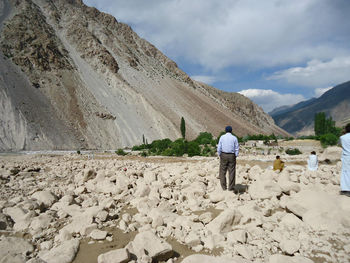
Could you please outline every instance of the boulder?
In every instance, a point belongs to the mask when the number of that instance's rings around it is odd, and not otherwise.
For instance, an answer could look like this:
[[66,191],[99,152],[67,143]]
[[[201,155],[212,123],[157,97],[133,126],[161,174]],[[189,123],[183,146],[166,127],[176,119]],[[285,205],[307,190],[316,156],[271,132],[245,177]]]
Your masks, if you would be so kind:
[[155,261],[165,261],[174,255],[173,254],[172,246],[160,238],[150,231],[139,232],[135,237],[134,240],[129,243],[126,248],[131,252],[129,253],[135,254],[138,258],[145,254],[149,256]]
[[289,256],[278,254],[274,254],[276,255],[271,255],[269,258],[269,263],[282,263],[280,262],[287,263],[313,263],[313,261],[305,257],[299,256]]
[[43,260],[48,263],[71,263],[73,260],[79,248],[79,240],[77,239],[71,239],[73,240],[66,241],[61,244],[61,245],[57,246],[46,252],[41,252],[39,253],[39,257]]
[[98,263],[125,263],[129,262],[130,257],[129,252],[127,249],[123,248],[119,249],[118,249],[110,251],[106,253],[102,254],[98,256]]
[[103,240],[105,239],[107,235],[107,231],[102,231],[97,229],[93,229],[95,230],[92,230],[89,236],[93,239],[98,240]]
[[21,238],[15,237],[9,237],[1,236],[0,243],[0,262],[25,262],[25,257],[28,253],[30,253],[34,251],[34,247],[27,241]]
[[244,230],[240,229],[238,230],[237,230],[227,233],[227,241],[230,243],[246,243],[247,239],[247,232]]
[[290,197],[285,204],[287,209],[288,209],[296,215],[315,230],[327,230],[333,232],[337,232],[342,229],[350,227],[350,209],[348,197],[328,193],[315,188],[301,191]]
[[300,248],[300,242],[295,240],[282,240],[279,245],[282,251],[287,254],[290,255],[292,255],[297,252]]
[[232,226],[237,225],[242,217],[242,215],[239,211],[230,209],[225,211],[224,211],[207,225],[206,229],[210,231],[214,234],[229,232],[232,230]]
[[190,255],[183,259],[182,263],[246,263],[250,262],[243,259],[237,258],[233,258],[217,257],[205,255],[195,254],[197,255]]
[[32,195],[32,198],[36,199],[39,205],[44,206],[42,207],[48,208],[52,206],[52,204],[56,202],[57,198],[56,196],[49,191],[45,190],[44,191],[40,191],[36,192]]
[[249,193],[252,199],[270,199],[277,196],[281,195],[282,191],[281,187],[276,183],[270,180],[265,180],[267,181],[257,181],[250,185],[248,189],[248,193]]

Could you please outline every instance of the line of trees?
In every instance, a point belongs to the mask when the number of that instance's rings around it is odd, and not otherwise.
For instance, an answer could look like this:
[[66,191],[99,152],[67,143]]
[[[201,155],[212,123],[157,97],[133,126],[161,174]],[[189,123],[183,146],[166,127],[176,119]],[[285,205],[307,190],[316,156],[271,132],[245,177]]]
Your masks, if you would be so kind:
[[322,145],[325,146],[331,145],[335,145],[337,144],[342,132],[342,128],[336,127],[335,125],[335,121],[333,121],[332,117],[327,118],[325,112],[320,112],[315,114],[314,123],[314,130],[316,138],[316,139],[320,140]]

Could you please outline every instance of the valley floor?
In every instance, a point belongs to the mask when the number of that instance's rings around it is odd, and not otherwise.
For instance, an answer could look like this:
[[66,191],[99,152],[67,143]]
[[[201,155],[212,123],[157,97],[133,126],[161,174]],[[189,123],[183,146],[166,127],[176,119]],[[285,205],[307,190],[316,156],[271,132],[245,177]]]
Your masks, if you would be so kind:
[[286,162],[286,167],[280,174],[271,170],[275,154],[267,154],[242,148],[242,155],[238,158],[236,182],[238,193],[222,191],[218,180],[219,161],[218,157],[195,157],[191,158],[119,156],[113,153],[78,153],[13,154],[0,156],[0,259],[9,262],[72,262],[76,263],[103,262],[180,262],[187,263],[224,262],[231,263],[248,262],[350,262],[350,197],[339,195],[340,168],[339,149],[331,148],[320,155],[320,166],[317,172],[307,171],[306,164],[307,154],[295,156],[280,155]]

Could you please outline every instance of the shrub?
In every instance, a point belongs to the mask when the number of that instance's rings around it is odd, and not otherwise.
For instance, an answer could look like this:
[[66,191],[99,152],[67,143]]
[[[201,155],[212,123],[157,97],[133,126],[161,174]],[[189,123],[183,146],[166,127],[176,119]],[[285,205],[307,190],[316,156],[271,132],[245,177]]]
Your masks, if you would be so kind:
[[203,145],[210,144],[213,138],[212,134],[207,132],[201,132],[197,138],[195,140],[198,144]]
[[329,146],[332,145],[336,145],[339,139],[337,135],[330,133],[326,133],[328,134],[321,135],[320,138],[321,143],[323,147]]
[[288,155],[298,155],[303,153],[297,148],[290,148],[285,151]]
[[187,147],[186,148],[186,143],[184,139],[181,138],[176,140],[171,144],[172,155],[177,156],[183,156],[185,152]]
[[77,154],[81,154],[81,151],[79,150],[77,150]]
[[148,152],[147,151],[143,151],[139,154],[143,157],[147,157],[148,156]]
[[118,150],[114,152],[118,155],[124,156],[128,154],[122,149],[118,149]]
[[201,152],[200,148],[198,143],[194,141],[192,141],[187,143],[187,152],[189,157],[195,156],[199,156]]
[[145,149],[146,149],[146,145],[144,144],[140,145],[137,145],[132,147],[132,150],[135,151],[139,151]]
[[153,141],[149,146],[150,151],[156,154],[160,154],[168,148],[169,148],[172,142],[170,139],[166,138],[167,139],[157,140]]

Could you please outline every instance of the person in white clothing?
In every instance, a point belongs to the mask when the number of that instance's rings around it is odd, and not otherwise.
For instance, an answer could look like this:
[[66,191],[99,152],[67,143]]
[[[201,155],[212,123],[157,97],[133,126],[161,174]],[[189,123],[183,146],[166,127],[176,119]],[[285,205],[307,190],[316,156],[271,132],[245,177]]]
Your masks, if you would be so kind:
[[[217,152],[220,159],[220,168],[219,173],[220,183],[223,190],[235,191],[234,186],[235,188],[236,165],[236,159],[239,153],[239,146],[238,139],[232,133],[232,127],[228,125],[225,129],[226,133],[220,137],[217,148]],[[227,169],[229,172],[229,183],[227,187],[226,177]]]
[[348,123],[345,128],[345,134],[340,137],[340,142],[343,150],[341,160],[342,160],[341,179],[340,184],[341,190],[341,194],[345,195],[350,196],[350,123]]
[[308,170],[312,171],[316,171],[318,168],[318,159],[315,151],[312,151],[307,162],[308,162]]

